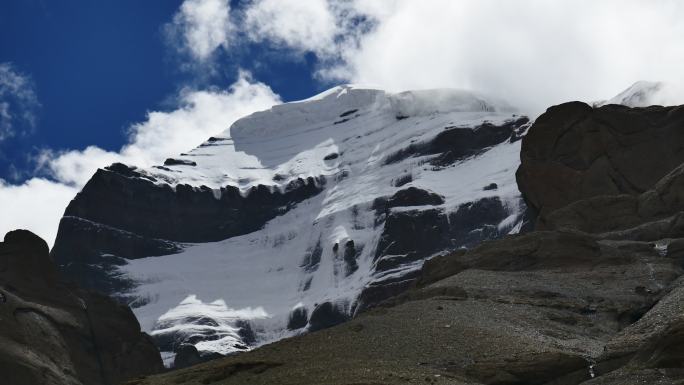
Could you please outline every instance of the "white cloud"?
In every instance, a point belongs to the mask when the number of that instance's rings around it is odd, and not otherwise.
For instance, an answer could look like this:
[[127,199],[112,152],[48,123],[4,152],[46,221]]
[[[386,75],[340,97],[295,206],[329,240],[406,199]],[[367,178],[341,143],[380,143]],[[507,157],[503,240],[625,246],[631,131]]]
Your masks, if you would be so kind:
[[40,106],[37,98],[32,80],[26,75],[20,73],[9,63],[0,63],[0,141],[14,136],[21,133],[25,130],[29,130],[35,127],[37,119],[37,111]]
[[320,54],[335,49],[334,38],[339,32],[335,15],[326,0],[256,0],[245,11],[244,23],[243,27],[250,39],[257,42],[267,40],[299,50],[316,52]]
[[[469,89],[501,97],[524,110],[536,113],[550,105],[572,100],[592,101],[608,98],[639,80],[664,81],[680,91],[672,102],[684,102],[684,74],[679,68],[684,60],[684,45],[680,40],[684,33],[684,3],[673,0],[648,1],[644,0],[525,0],[516,1],[480,0],[396,0],[378,1],[356,0],[252,0],[233,10],[226,20],[231,20],[230,36],[220,41],[233,40],[235,44],[267,43],[291,49],[294,53],[313,52],[320,58],[315,76],[327,82],[349,82],[376,85],[393,91],[441,87]],[[194,31],[226,30],[210,19],[197,18],[198,22],[186,24],[186,36]],[[225,43],[197,44],[206,57]],[[178,14],[183,13],[199,0],[186,0]],[[221,9],[229,10],[229,0],[212,0],[224,3]],[[201,32],[198,36],[212,36]]]
[[220,49],[236,48],[246,44],[265,43],[292,50],[296,53],[312,52],[325,62],[339,59],[340,53],[346,49],[354,47],[365,30],[365,23],[357,18],[362,15],[359,11],[382,14],[383,7],[365,5],[357,7],[356,3],[346,0],[252,0],[243,2],[241,7],[231,9],[229,0],[185,0],[167,28],[173,44],[181,43],[179,47],[181,51],[188,52],[194,61],[186,62],[185,66],[197,70],[200,75],[205,75],[208,66],[213,74],[216,56],[213,54]]
[[41,236],[51,245],[54,241],[59,221],[68,203],[74,196],[78,190],[74,187],[41,178],[34,178],[20,185],[11,185],[0,179],[0,237],[12,229],[28,229]]
[[121,162],[143,167],[159,164],[166,158],[196,147],[212,135],[224,131],[236,120],[255,111],[266,109],[281,101],[268,86],[253,80],[243,71],[236,82],[227,90],[208,90],[198,91],[186,90],[181,93],[181,107],[169,112],[149,112],[146,121],[134,125],[130,128],[129,143],[118,152],[111,152],[92,146],[80,151],[75,150],[58,153],[47,151],[40,155],[39,166],[54,179],[34,178],[19,186],[0,182],[0,234],[16,228],[23,227],[35,232],[52,244],[56,235],[57,225],[67,204],[97,169],[115,162]]
[[198,61],[203,62],[210,58],[216,49],[220,47],[227,48],[231,42],[231,38],[234,28],[230,18],[230,5],[228,0],[185,0],[171,22],[167,27],[173,38],[182,38],[182,48],[190,53]]
[[439,87],[448,87],[472,89],[502,97],[521,108],[538,111],[552,104],[573,100],[590,101],[610,97],[638,80],[662,80],[683,90],[681,64],[684,60],[684,22],[684,3],[666,0],[656,2],[639,0],[561,1],[530,0],[513,2],[488,0],[455,1],[447,0],[429,0],[423,1],[401,0],[384,3],[358,1],[354,2],[358,12],[367,14],[376,20],[376,27],[363,36],[358,47],[343,47],[342,62],[321,72],[326,77],[336,77],[340,80],[375,84],[393,90]]

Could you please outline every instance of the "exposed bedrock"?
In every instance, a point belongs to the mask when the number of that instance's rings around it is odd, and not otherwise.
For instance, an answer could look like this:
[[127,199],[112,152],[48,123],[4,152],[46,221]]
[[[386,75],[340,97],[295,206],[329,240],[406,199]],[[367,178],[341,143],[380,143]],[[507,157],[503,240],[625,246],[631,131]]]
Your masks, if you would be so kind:
[[553,211],[577,201],[599,196],[638,195],[654,188],[655,184],[684,161],[684,107],[664,107],[630,108],[618,105],[608,105],[596,108],[580,102],[573,102],[551,107],[535,121],[522,141],[521,164],[516,174],[519,187],[530,209],[539,214],[540,228],[544,228],[546,220]]
[[392,164],[413,156],[430,155],[439,155],[430,161],[433,166],[448,166],[459,160],[482,153],[487,148],[508,140],[512,141],[517,132],[527,126],[529,122],[528,117],[519,117],[500,125],[496,125],[488,122],[475,127],[459,127],[453,126],[445,127],[444,131],[429,141],[425,142],[414,143],[395,153],[388,155],[385,159],[385,164]]
[[159,372],[163,369],[160,355],[149,336],[141,332],[139,324],[130,309],[106,297],[65,284],[59,280],[57,271],[48,254],[47,243],[29,231],[19,230],[8,233],[0,244],[0,369],[3,374],[0,382],[13,385],[56,384],[83,385],[113,385],[137,376]]
[[131,284],[124,278],[112,273],[112,266],[125,263],[126,259],[172,254],[181,250],[181,242],[210,242],[245,234],[260,229],[267,221],[285,212],[294,205],[319,193],[326,181],[312,178],[294,180],[287,185],[283,192],[274,191],[262,185],[255,186],[244,197],[237,187],[228,186],[216,191],[203,186],[197,188],[186,185],[177,185],[175,189],[150,177],[122,164],[115,164],[98,171],[68,206],[60,224],[56,241],[52,251],[52,256],[66,276],[86,287],[110,294],[125,292]]
[[[387,216],[383,232],[376,251],[376,260],[388,256],[404,255],[412,252],[417,259],[424,258],[442,250],[447,250],[460,247],[469,247],[484,240],[499,237],[501,232],[497,226],[508,214],[502,202],[496,196],[462,204],[456,211],[447,213],[440,209],[400,211],[390,212]],[[510,228],[502,229],[506,233]]]
[[320,193],[324,181],[311,178],[294,180],[287,185],[284,192],[274,191],[263,185],[254,186],[244,197],[236,186],[221,187],[220,193],[204,186],[177,185],[174,189],[166,183],[158,184],[132,169],[123,170],[126,166],[118,164],[98,171],[65,210],[65,216],[73,216],[131,232],[141,236],[180,242],[206,242],[217,241],[258,230],[269,220],[287,210],[289,206]]
[[[357,301],[356,313],[404,291],[413,285],[417,275],[419,263],[434,254],[473,246],[485,240],[499,238],[509,232],[513,223],[509,225],[500,225],[509,215],[509,211],[498,197],[490,197],[460,205],[456,211],[446,212],[442,209],[387,211],[383,232],[378,243],[375,256],[375,271],[377,278],[367,285]],[[387,202],[397,202],[396,195],[406,195],[398,193]],[[431,197],[427,191],[415,196]],[[410,206],[417,205],[415,200],[411,200]],[[403,269],[407,270],[402,274],[395,274]],[[406,269],[413,264],[415,269]]]

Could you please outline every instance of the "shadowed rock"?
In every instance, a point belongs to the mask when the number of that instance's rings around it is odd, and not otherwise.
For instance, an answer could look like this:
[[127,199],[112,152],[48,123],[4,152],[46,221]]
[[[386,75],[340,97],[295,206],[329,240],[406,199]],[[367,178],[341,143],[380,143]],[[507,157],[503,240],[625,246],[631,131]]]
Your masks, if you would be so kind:
[[25,230],[17,230],[7,234],[0,246],[0,291],[4,300],[0,304],[0,367],[3,374],[3,383],[16,385],[55,384],[85,385],[92,384],[116,384],[136,376],[160,372],[163,367],[159,353],[149,337],[140,331],[140,326],[129,308],[103,296],[62,283],[48,254],[47,244],[37,236]]

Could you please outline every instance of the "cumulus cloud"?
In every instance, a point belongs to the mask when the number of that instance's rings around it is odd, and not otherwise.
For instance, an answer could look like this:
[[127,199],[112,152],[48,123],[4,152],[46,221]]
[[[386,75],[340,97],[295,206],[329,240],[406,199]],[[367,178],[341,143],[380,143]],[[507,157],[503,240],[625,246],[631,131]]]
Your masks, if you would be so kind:
[[[187,36],[195,36],[196,59],[208,57],[219,48],[235,44],[266,43],[288,48],[296,52],[312,52],[320,59],[315,76],[326,83],[347,82],[371,84],[394,91],[425,88],[448,87],[474,90],[506,99],[512,104],[533,114],[550,105],[570,100],[594,101],[608,98],[639,80],[664,81],[677,89],[671,102],[684,102],[684,75],[679,67],[684,58],[684,22],[684,3],[673,0],[650,1],[642,0],[522,0],[513,2],[492,0],[389,0],[385,1],[341,0],[251,0],[231,11],[228,0],[185,0],[175,20]],[[188,17],[205,2],[222,12],[209,13],[214,17]]]
[[181,92],[179,109],[167,112],[156,111],[148,113],[146,121],[132,125],[129,131],[129,142],[117,152],[106,151],[96,146],[91,146],[79,151],[75,150],[60,152],[44,151],[38,159],[39,167],[51,178],[34,178],[21,185],[12,185],[0,180],[0,210],[2,214],[0,222],[0,234],[19,227],[28,228],[44,238],[51,244],[56,236],[57,225],[68,203],[97,169],[115,162],[120,162],[145,167],[161,163],[165,158],[196,147],[212,135],[224,131],[236,120],[255,111],[266,109],[281,101],[266,84],[253,81],[247,72],[241,72],[237,81],[227,90],[186,90]]
[[[684,59],[684,46],[681,39],[684,34],[684,6],[681,2],[665,0],[656,2],[639,0],[561,1],[528,0],[511,2],[490,0],[453,1],[449,0],[366,2],[355,1],[358,12],[366,14],[375,20],[375,28],[366,33],[357,46],[343,47],[342,60],[332,67],[322,71],[323,76],[329,79],[375,84],[393,90],[439,87],[472,89],[502,97],[521,108],[537,112],[552,104],[573,100],[593,101],[610,97],[638,80],[662,80],[683,91],[681,64]],[[684,102],[680,91],[678,102]]]
[[33,178],[20,185],[12,185],[0,179],[0,231],[0,238],[9,231],[16,229],[28,229],[41,236],[51,245],[54,241],[59,221],[68,203],[79,190],[75,187],[59,183],[43,178]]
[[188,52],[196,59],[202,62],[207,61],[218,47],[228,48],[234,29],[230,16],[230,5],[228,0],[185,0],[169,25],[167,25],[167,29],[172,39],[181,39],[182,43],[179,48]]
[[279,97],[265,84],[253,81],[248,73],[241,72],[236,82],[227,90],[187,90],[181,91],[179,108],[170,112],[150,111],[145,121],[131,126],[129,130],[129,143],[125,145],[117,152],[108,152],[92,145],[81,151],[70,151],[58,153],[47,151],[42,154],[39,163],[44,170],[48,170],[51,176],[62,183],[78,186],[82,186],[98,168],[117,162],[146,167],[161,163],[166,158],[196,147],[212,135],[224,131],[237,119],[258,110],[266,109],[280,101]]
[[334,38],[340,32],[332,9],[326,0],[258,0],[250,4],[245,11],[244,23],[243,27],[250,39],[257,42],[267,40],[303,51],[311,51],[319,53],[326,53],[335,48]]
[[0,142],[23,132],[34,128],[37,121],[37,111],[40,106],[36,94],[34,85],[30,77],[17,71],[11,63],[0,63]]
[[[395,0],[381,1],[345,0],[253,0],[242,3],[224,20],[231,20],[229,29],[221,27],[222,23],[185,23],[186,36],[194,31],[228,30],[230,36],[213,41],[210,33],[198,33],[199,46],[206,57],[229,40],[237,44],[267,43],[290,49],[294,52],[313,52],[320,60],[315,75],[324,82],[350,82],[376,85],[393,91],[441,87],[471,89],[503,98],[522,109],[534,113],[542,111],[547,106],[569,100],[593,101],[608,98],[639,80],[664,81],[678,89],[672,102],[684,102],[684,76],[679,68],[684,58],[684,45],[680,42],[684,33],[684,3],[672,0],[651,1],[641,0],[523,0],[514,2],[491,0]],[[186,0],[179,12],[183,13],[200,0]],[[224,3],[221,9],[229,10],[229,0],[211,0]]]
[[216,52],[249,44],[264,44],[291,50],[295,53],[314,52],[321,61],[327,63],[339,59],[341,52],[351,48],[355,48],[359,38],[369,27],[366,13],[375,12],[384,7],[360,5],[348,0],[252,0],[243,2],[239,8],[231,9],[230,0],[185,0],[171,23],[167,27],[172,44],[180,43],[180,50],[191,54],[192,62],[186,62],[186,67],[205,72],[208,66],[213,70],[215,65]]

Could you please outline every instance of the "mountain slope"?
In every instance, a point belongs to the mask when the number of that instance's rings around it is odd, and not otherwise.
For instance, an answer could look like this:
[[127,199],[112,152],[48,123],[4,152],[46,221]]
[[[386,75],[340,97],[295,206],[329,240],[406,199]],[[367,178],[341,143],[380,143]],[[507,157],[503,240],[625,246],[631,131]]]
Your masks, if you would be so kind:
[[144,170],[117,164],[97,172],[66,210],[52,254],[64,273],[83,284],[130,302],[145,331],[150,331],[163,351],[172,352],[184,343],[194,344],[203,354],[235,352],[301,332],[333,326],[364,308],[403,291],[415,281],[424,258],[520,230],[525,213],[514,178],[520,146],[519,136],[530,125],[527,118],[516,115],[508,106],[468,92],[449,90],[414,91],[396,94],[344,85],[305,101],[289,103],[248,116],[194,150],[166,161],[164,165]]
[[[681,305],[684,293],[684,158],[670,158],[679,142],[671,140],[684,129],[684,106],[637,108],[611,105],[595,108],[576,102],[553,107],[538,118],[522,141],[522,161],[517,173],[523,197],[536,212],[537,230],[484,242],[476,247],[435,257],[424,263],[416,287],[361,314],[349,323],[264,346],[249,352],[138,381],[138,385],[175,384],[436,384],[627,385],[650,384],[679,385],[684,379],[684,316]],[[634,138],[646,139],[650,153],[636,151]],[[577,187],[585,178],[601,181],[588,190]],[[657,156],[666,156],[669,161],[653,163]],[[631,171],[616,176],[615,170]],[[648,169],[648,178],[639,172]]]

